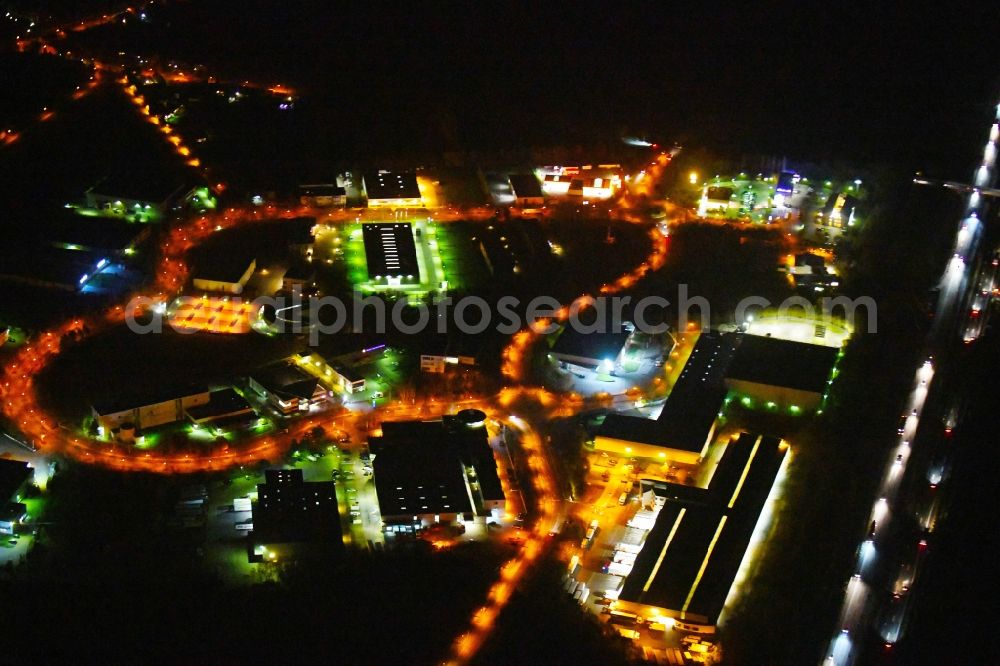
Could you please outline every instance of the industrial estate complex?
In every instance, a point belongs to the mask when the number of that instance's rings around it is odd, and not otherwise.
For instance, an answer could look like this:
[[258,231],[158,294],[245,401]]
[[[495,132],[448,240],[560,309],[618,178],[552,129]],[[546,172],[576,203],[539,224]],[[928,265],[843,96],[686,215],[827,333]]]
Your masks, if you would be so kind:
[[[5,240],[0,248],[0,591],[11,611],[11,660],[52,630],[52,653],[89,662],[114,645],[106,661],[149,659],[212,661],[333,659],[395,663],[816,663],[911,663],[896,653],[912,637],[937,523],[962,512],[949,510],[964,428],[984,398],[961,384],[989,363],[999,258],[994,247],[998,118],[970,183],[845,165],[843,160],[716,152],[739,143],[743,120],[720,122],[700,133],[596,129],[616,116],[615,87],[642,109],[643,70],[680,28],[657,31],[657,48],[631,51],[629,67],[589,47],[549,52],[564,27],[498,17],[490,65],[460,63],[447,45],[475,26],[443,19],[430,43],[399,58],[400,25],[340,16],[336,31],[310,17],[309,34],[323,30],[323,57],[294,48],[295,76],[270,81],[289,59],[262,52],[210,56],[222,9],[167,2],[35,10],[15,0],[0,22],[0,67],[14,94],[0,109],[0,161],[7,161]],[[823,68],[793,83],[772,72],[737,87],[730,61],[700,84],[726,100],[766,79],[767,96],[793,94]],[[546,37],[526,79],[517,82],[505,22]],[[222,30],[296,22],[263,2]],[[957,205],[934,200],[942,192],[964,206],[954,239],[939,218]],[[534,116],[555,119],[561,141],[550,140]],[[473,87],[435,92],[448,79],[477,79]],[[311,68],[323,70],[322,85],[299,86]],[[502,119],[494,134],[476,128],[487,115]],[[507,94],[519,98],[501,113],[492,104]],[[360,56],[344,57],[344,45],[357,37]],[[236,51],[265,39],[248,31]],[[781,136],[796,136],[788,110]]]

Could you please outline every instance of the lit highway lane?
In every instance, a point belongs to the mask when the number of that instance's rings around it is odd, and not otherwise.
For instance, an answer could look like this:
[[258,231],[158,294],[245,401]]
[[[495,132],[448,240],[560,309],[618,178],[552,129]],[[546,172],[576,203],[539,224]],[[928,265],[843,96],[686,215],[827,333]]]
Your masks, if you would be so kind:
[[[848,584],[840,614],[841,624],[830,643],[824,663],[838,666],[853,663],[855,639],[866,627],[866,609],[874,610],[873,595],[868,594],[863,577],[878,556],[879,536],[893,516],[889,512],[894,502],[909,459],[910,443],[915,436],[926,397],[934,375],[933,362],[929,356],[917,370],[912,390],[906,408],[909,412],[897,446],[887,465],[872,512],[885,511],[886,519],[874,526],[859,549],[855,575]],[[977,188],[969,193],[965,216],[956,233],[954,253],[941,279],[941,290],[935,312],[935,319],[924,348],[934,350],[940,344],[949,344],[951,334],[965,322],[957,310],[965,302],[969,285],[975,281],[975,266],[978,261],[982,231],[977,212],[981,197]],[[994,121],[982,163],[975,173],[975,188],[992,187],[995,181],[994,165],[1000,133],[1000,126]],[[996,116],[1000,121],[1000,104]],[[879,507],[884,498],[886,506]],[[903,619],[897,626],[902,627]]]
[[878,545],[886,531],[910,455],[910,442],[916,433],[929,388],[934,376],[933,362],[929,358],[918,368],[906,406],[906,419],[901,434],[883,473],[870,516],[874,529],[870,529],[858,550],[855,563],[854,574],[848,583],[839,618],[839,632],[831,641],[825,663],[838,666],[853,663],[853,642],[851,637],[864,627],[869,615],[873,610],[871,589],[866,581],[873,573],[880,555]]

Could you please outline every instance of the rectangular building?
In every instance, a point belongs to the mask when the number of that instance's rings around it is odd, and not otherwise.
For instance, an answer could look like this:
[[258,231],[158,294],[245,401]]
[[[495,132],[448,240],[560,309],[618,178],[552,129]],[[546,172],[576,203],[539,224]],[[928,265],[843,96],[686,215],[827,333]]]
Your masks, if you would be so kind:
[[724,404],[727,392],[725,381],[726,373],[739,341],[738,335],[706,331],[699,338],[684,368],[669,395],[659,416],[655,420],[609,413],[595,438],[596,449],[622,456],[695,464],[702,459],[715,434],[716,422]]
[[345,207],[347,202],[346,189],[333,183],[321,183],[319,184],[304,184],[299,186],[299,195],[300,201],[304,206],[327,207]]
[[820,407],[835,373],[835,367],[841,351],[835,347],[754,335],[744,334],[726,376],[726,383],[729,389],[759,406],[788,409],[793,411],[814,410]]
[[249,536],[250,561],[278,562],[297,559],[307,556],[320,556],[342,550],[343,544],[340,516],[333,481],[305,482],[301,468],[265,471],[265,483],[258,485],[258,498],[252,509],[253,529]]
[[245,398],[230,387],[210,392],[207,403],[189,406],[184,410],[189,421],[200,426],[209,425],[218,425],[240,421],[249,421],[255,417],[255,412]]
[[98,424],[107,433],[119,430],[125,424],[131,425],[134,432],[186,419],[187,410],[196,406],[208,404],[211,395],[206,387],[197,387],[183,391],[174,391],[136,396],[117,397],[113,399],[96,401],[92,405],[92,413]]
[[280,414],[287,415],[308,411],[311,406],[320,404],[329,398],[330,394],[320,383],[318,378],[307,373],[302,369],[289,361],[280,361],[256,370],[249,378],[249,386]]
[[383,423],[381,436],[369,438],[369,447],[372,457],[373,475],[382,521],[387,531],[408,532],[438,523],[446,524],[453,523],[466,515],[489,515],[504,509],[505,499],[484,423],[466,418],[468,411],[456,416],[447,416],[439,421],[407,421]]
[[378,282],[419,283],[420,275],[412,224],[408,223],[363,223],[362,227],[368,276],[371,280]]
[[415,174],[408,172],[393,173],[385,171],[379,171],[375,173],[367,173],[363,175],[363,188],[370,208],[420,208],[424,205]]
[[242,293],[244,288],[256,270],[256,259],[237,256],[215,256],[210,264],[199,268],[195,273],[192,283],[195,289],[204,291],[225,293],[237,295]]
[[785,459],[788,446],[778,438],[744,433],[729,444],[706,490],[679,487],[677,494],[668,492],[674,484],[664,484],[665,500],[624,582],[613,609],[636,614],[654,623],[669,618],[705,632],[713,631],[746,554],[756,527]]

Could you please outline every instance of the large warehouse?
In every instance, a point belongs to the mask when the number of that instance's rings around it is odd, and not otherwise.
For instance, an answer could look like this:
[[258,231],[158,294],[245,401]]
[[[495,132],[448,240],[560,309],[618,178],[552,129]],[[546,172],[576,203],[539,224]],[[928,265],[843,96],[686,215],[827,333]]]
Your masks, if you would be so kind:
[[750,545],[756,528],[786,457],[788,446],[778,438],[744,433],[728,445],[706,490],[664,483],[654,490],[664,501],[613,606],[615,610],[634,613],[655,623],[669,617],[700,631],[713,631]]
[[701,460],[715,433],[716,421],[726,398],[725,374],[740,339],[736,334],[705,332],[700,337],[657,419],[652,419],[614,414],[608,415],[595,439],[595,448],[620,456],[673,461],[695,465]]
[[99,426],[110,432],[118,429],[124,425],[130,425],[133,431],[146,429],[186,419],[186,411],[190,408],[210,403],[210,393],[206,387],[198,387],[183,391],[174,391],[142,396],[119,397],[105,401],[95,401],[92,405],[92,414]]
[[756,403],[771,408],[783,408],[796,412],[802,410],[814,410],[820,407],[835,374],[835,367],[841,351],[835,347],[754,335],[744,335],[727,373],[726,383],[730,390],[749,400],[751,405]]
[[424,206],[415,174],[407,172],[392,173],[385,171],[380,171],[376,173],[366,173],[363,177],[363,185],[369,208],[417,208]]
[[285,561],[309,555],[321,556],[342,550],[343,544],[339,510],[333,481],[319,481],[305,482],[301,469],[265,470],[265,483],[257,485],[258,499],[252,509],[253,529],[249,537],[250,550],[249,561]]
[[408,223],[363,223],[362,227],[368,275],[371,280],[378,282],[419,283],[420,276],[412,225]]
[[489,515],[505,509],[505,499],[485,426],[479,419],[486,416],[475,410],[466,410],[454,416],[445,416],[441,421],[404,421],[383,423],[381,436],[369,438],[369,448],[372,456],[373,476],[381,517],[388,531],[410,531],[438,523],[452,523],[464,517]]

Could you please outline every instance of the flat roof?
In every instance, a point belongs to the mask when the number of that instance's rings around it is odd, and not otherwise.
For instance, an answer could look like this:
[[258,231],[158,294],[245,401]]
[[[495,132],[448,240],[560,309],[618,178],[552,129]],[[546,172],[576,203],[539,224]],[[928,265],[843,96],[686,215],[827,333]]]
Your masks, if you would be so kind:
[[150,228],[144,225],[115,218],[90,218],[83,216],[74,216],[70,218],[53,219],[43,230],[49,242],[55,245],[75,245],[85,249],[104,250],[111,252],[120,252],[133,245],[143,236],[149,234]]
[[321,542],[338,546],[342,545],[340,520],[334,482],[330,481],[304,482],[301,469],[265,470],[265,483],[258,485],[258,501],[252,507],[253,530],[252,539],[257,542],[286,543]]
[[86,251],[74,251],[52,247],[49,243],[29,243],[5,244],[9,246],[0,248],[0,276],[15,280],[40,282],[50,286],[74,290],[81,288],[81,279],[84,275],[91,276],[97,264],[103,257],[101,253]]
[[299,193],[303,196],[328,196],[335,197],[346,196],[346,192],[345,188],[332,184],[304,184],[299,186]]
[[685,617],[713,623],[717,621],[750,541],[754,529],[787,451],[779,438],[744,433],[729,444],[708,487],[699,497],[686,492],[681,501],[668,497],[623,586],[619,599],[665,609]]
[[378,172],[363,174],[363,182],[368,199],[407,199],[420,198],[420,193],[415,174],[411,172]]
[[192,275],[193,279],[230,283],[237,283],[242,279],[252,264],[257,260],[253,257],[243,253],[213,252],[208,256],[204,257],[199,263]]
[[27,481],[33,477],[33,471],[28,462],[14,459],[4,458],[0,458],[0,504],[5,503],[11,500],[18,489]]
[[130,171],[119,171],[104,177],[87,191],[101,196],[148,202],[158,204],[163,204],[190,186],[183,178],[175,178],[165,177],[163,172],[155,174]]
[[509,177],[511,187],[515,196],[519,198],[531,197],[535,198],[544,196],[541,188],[541,184],[535,175],[531,174],[511,174]]
[[623,330],[601,333],[584,333],[579,331],[571,325],[566,325],[559,334],[551,349],[551,353],[555,354],[595,360],[599,362],[606,359],[615,361],[628,340],[629,334]]
[[314,394],[319,380],[292,363],[287,361],[280,361],[263,367],[253,372],[250,376],[255,382],[271,393],[285,397],[304,399],[310,399]]
[[839,354],[839,348],[755,335],[744,334],[727,373],[728,379],[733,379],[818,393],[824,393]]
[[209,394],[209,403],[190,407],[186,409],[187,415],[193,420],[198,422],[243,414],[254,411],[250,405],[243,396],[230,387],[214,391]]
[[139,408],[188,397],[208,392],[208,388],[203,385],[196,385],[185,388],[176,388],[140,393],[132,393],[125,395],[116,395],[110,398],[93,400],[90,405],[98,415],[106,415]]
[[373,456],[373,476],[381,513],[385,516],[401,516],[434,513],[462,513],[472,511],[472,502],[466,485],[465,466],[473,466],[484,500],[495,500],[504,498],[492,452],[489,446],[485,427],[468,427],[455,417],[446,417],[439,421],[413,421],[383,422],[382,437],[369,437],[369,448]]
[[419,277],[419,269],[412,226],[410,223],[363,223],[362,227],[368,275],[372,279],[379,277],[404,277],[408,275]]
[[702,450],[727,394],[724,379],[739,340],[736,334],[707,331],[701,334],[689,358],[670,393],[659,416],[656,420],[610,413],[597,433],[602,436],[698,453]]

